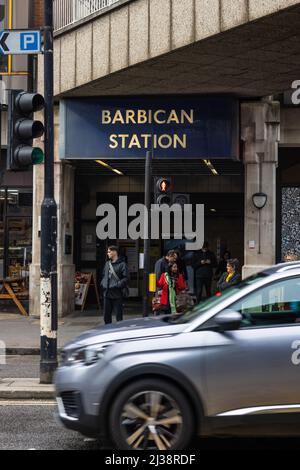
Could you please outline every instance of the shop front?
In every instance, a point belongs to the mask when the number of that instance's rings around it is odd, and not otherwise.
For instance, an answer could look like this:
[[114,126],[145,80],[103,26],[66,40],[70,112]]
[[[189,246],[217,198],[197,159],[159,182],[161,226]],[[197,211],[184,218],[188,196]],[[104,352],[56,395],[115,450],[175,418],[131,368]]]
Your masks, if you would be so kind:
[[1,180],[0,193],[0,300],[5,299],[5,307],[10,304],[7,300],[13,300],[22,314],[28,314],[19,304],[17,299],[28,300],[29,296],[29,268],[32,261],[32,211],[33,203],[32,172],[13,173],[5,171],[6,153],[3,150],[0,169]]
[[32,188],[2,188],[0,190],[0,228],[0,277],[8,277],[21,276],[28,280],[29,264],[31,263],[32,249]]

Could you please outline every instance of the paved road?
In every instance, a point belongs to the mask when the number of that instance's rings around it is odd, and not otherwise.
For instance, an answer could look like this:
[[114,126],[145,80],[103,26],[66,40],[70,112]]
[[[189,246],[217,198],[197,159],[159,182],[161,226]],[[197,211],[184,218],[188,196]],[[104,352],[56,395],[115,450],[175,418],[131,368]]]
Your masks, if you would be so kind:
[[95,450],[100,448],[101,444],[96,441],[92,441],[88,440],[79,434],[65,429],[59,423],[54,415],[56,410],[56,406],[54,402],[42,402],[35,404],[28,402],[10,402],[0,401],[0,420],[1,424],[0,431],[0,450],[26,450],[30,449],[43,450]]
[[[88,439],[77,433],[68,430],[62,427],[55,416],[56,406],[54,402],[50,401],[45,402],[19,401],[8,401],[0,400],[0,450],[101,450],[101,449],[113,452],[102,445],[100,441]],[[191,447],[192,451],[202,451],[241,450],[270,450],[275,449],[280,450],[292,450],[299,449],[299,438],[293,439],[292,441],[283,439],[275,441],[268,439],[215,439],[201,440],[195,439]]]
[[[68,449],[77,449],[84,450],[99,449],[101,444],[98,442],[88,440],[79,434],[65,429],[58,421],[55,415],[56,409],[56,405],[54,401],[41,402],[23,401],[8,401],[0,399],[0,450],[24,450],[28,449],[47,450],[55,449],[59,450]],[[33,378],[39,376],[39,356],[7,356],[6,360],[6,364],[0,364],[0,380],[3,378]]]

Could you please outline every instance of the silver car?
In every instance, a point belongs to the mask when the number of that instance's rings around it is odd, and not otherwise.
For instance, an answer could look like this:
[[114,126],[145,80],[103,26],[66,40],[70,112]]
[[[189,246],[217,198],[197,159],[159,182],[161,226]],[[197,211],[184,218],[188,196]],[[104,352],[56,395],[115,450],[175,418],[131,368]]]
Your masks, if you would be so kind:
[[289,433],[298,433],[300,413],[300,262],[277,265],[250,278],[197,306],[190,312],[180,315],[130,320],[90,331],[78,337],[64,348],[61,366],[56,374],[56,390],[60,418],[67,427],[87,435],[109,440],[117,449],[183,449],[188,447],[193,436],[242,433],[267,434],[284,432],[286,424]]

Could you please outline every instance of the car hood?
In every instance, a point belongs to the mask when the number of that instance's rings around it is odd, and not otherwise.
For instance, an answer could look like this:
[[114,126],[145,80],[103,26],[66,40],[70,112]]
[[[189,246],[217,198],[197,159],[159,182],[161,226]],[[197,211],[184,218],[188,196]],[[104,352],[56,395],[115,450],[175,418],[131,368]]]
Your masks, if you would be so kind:
[[103,326],[85,332],[70,342],[66,344],[64,348],[65,350],[80,347],[90,346],[94,344],[113,342],[134,340],[151,338],[161,336],[168,336],[181,333],[186,328],[186,324],[171,324],[158,317],[159,318],[148,318],[127,320],[117,323]]

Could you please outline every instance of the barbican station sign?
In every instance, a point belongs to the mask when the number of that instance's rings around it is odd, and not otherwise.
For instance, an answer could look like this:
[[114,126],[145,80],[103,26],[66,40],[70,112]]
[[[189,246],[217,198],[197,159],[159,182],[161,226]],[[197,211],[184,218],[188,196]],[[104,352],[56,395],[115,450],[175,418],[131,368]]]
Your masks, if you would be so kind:
[[185,159],[221,158],[238,159],[238,101],[230,96],[219,96],[213,95],[203,96],[189,95],[187,96],[123,97],[66,99],[61,101],[60,116],[60,159],[138,159],[145,158],[147,151],[153,149],[154,158]]

